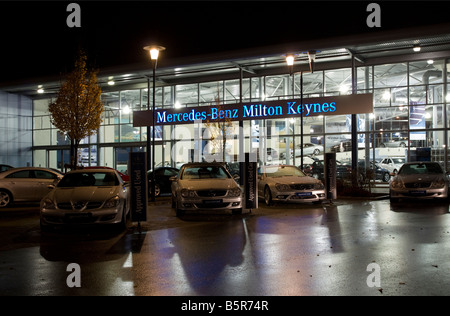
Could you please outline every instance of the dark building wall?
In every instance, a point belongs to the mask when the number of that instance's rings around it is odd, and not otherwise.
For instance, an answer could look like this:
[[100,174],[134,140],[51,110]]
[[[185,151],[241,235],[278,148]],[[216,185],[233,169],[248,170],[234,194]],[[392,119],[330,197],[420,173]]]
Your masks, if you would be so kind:
[[15,167],[32,166],[32,133],[33,125],[32,106],[33,104],[31,99],[25,96],[2,92],[0,91],[0,163],[8,164]]

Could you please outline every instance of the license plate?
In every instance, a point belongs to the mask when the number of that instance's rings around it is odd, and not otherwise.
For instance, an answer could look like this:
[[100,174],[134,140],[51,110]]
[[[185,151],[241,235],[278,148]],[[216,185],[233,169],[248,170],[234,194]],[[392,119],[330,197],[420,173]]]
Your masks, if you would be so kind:
[[83,219],[87,219],[91,217],[91,214],[89,213],[76,213],[72,214],[68,214],[66,215],[67,219],[72,220]]
[[311,196],[312,194],[312,192],[300,192],[296,193],[296,195],[301,197],[304,196]]
[[217,204],[222,203],[222,199],[217,199],[215,200],[203,200],[203,203],[206,204]]
[[426,191],[424,190],[416,190],[412,191],[409,191],[409,194],[414,195],[425,195],[426,193]]

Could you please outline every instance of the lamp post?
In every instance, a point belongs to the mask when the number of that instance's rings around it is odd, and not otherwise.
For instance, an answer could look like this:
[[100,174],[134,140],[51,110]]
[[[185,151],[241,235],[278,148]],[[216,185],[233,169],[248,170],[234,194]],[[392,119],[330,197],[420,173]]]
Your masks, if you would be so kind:
[[[300,104],[302,107],[300,114],[300,167],[302,171],[303,169],[303,71],[301,71],[300,74],[301,75],[300,80],[300,92],[301,96],[300,97],[301,99]],[[289,73],[292,77],[292,82],[294,82],[294,73],[293,68],[295,57],[294,55],[290,54],[286,56],[286,62],[289,69]],[[295,162],[295,141],[293,138],[293,150],[294,156],[293,154],[293,158]],[[292,93],[294,96],[294,83],[292,89]]]
[[[152,139],[153,139],[151,152],[152,156],[151,163],[152,176],[151,183],[151,201],[154,202],[155,200],[155,176],[154,172],[155,166],[155,115],[156,117],[155,110],[155,105],[156,83],[156,71],[157,63],[159,55],[159,52],[165,50],[165,47],[154,45],[144,47],[144,50],[150,51],[149,52],[152,64],[153,74],[153,92],[152,115]],[[147,169],[150,170],[150,147],[149,126],[147,126]],[[148,98],[148,111],[150,107],[149,102],[150,98]],[[151,92],[148,88],[148,94]]]

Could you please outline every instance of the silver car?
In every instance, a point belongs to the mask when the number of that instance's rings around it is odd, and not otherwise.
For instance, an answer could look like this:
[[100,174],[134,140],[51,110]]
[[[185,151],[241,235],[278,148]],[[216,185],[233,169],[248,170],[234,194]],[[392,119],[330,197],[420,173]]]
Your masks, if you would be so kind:
[[[322,145],[310,143],[304,143],[303,146],[303,155],[306,156],[314,155],[315,156],[320,154],[323,153],[324,149]],[[301,149],[299,144],[295,150],[295,155],[296,157],[300,157],[301,155]]]
[[395,202],[402,198],[415,199],[448,199],[449,181],[449,173],[444,172],[440,164],[436,162],[408,162],[402,166],[395,177],[391,180],[389,189],[391,202]]
[[0,173],[0,207],[6,207],[10,205],[14,202],[39,202],[51,189],[50,185],[56,185],[63,176],[63,174],[53,169],[37,167],[23,167],[21,168],[13,168]]
[[130,209],[129,188],[115,170],[103,169],[81,169],[71,171],[66,174],[51,192],[41,200],[40,209],[40,222],[42,231],[54,227],[60,227],[69,224],[100,224],[102,225],[113,224],[125,229],[130,213]]
[[321,201],[327,199],[323,182],[307,175],[297,167],[292,165],[269,165],[258,168],[258,193],[259,197],[263,197],[266,205],[271,205],[273,201],[292,202],[309,202],[320,203]]
[[242,190],[222,163],[189,163],[182,166],[178,176],[171,178],[172,182],[171,186],[172,196],[172,207],[175,208],[177,216],[183,215],[186,211],[231,210],[233,214],[237,214],[242,213]]

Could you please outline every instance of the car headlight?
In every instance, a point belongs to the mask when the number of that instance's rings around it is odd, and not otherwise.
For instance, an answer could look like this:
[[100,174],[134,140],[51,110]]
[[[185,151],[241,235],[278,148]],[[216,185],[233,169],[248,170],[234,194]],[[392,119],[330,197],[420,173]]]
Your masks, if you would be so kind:
[[324,189],[324,184],[321,182],[316,183],[314,184],[314,188],[315,190],[319,190]]
[[195,197],[195,192],[191,190],[186,189],[182,189],[184,190],[181,190],[181,196],[184,197]]
[[50,199],[46,199],[42,201],[42,208],[47,209],[55,209],[56,207],[54,202],[52,202],[54,201]]
[[116,196],[108,200],[104,203],[103,208],[112,208],[118,206],[120,202],[120,200],[118,196]]
[[391,183],[391,187],[394,189],[403,189],[404,187],[404,185],[402,181],[397,180],[393,180]]
[[276,184],[275,186],[278,191],[288,191],[290,190],[290,186],[286,184]]
[[430,187],[433,188],[441,188],[445,187],[445,183],[444,179],[440,179],[436,181],[434,181],[432,182]]
[[233,197],[237,197],[241,195],[242,192],[240,188],[236,188],[229,190],[228,195],[229,193],[229,196]]

